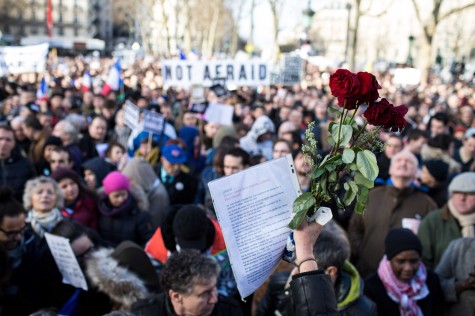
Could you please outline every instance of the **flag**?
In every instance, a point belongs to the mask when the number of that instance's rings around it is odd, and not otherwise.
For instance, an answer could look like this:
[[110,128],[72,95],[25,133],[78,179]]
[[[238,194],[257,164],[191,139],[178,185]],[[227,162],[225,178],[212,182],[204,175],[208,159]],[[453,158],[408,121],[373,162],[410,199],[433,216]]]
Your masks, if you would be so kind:
[[87,70],[84,74],[82,78],[81,90],[82,92],[86,92],[90,90],[92,83],[92,81],[89,70]]
[[52,0],[47,0],[46,13],[46,23],[47,33],[48,37],[52,37],[53,25],[53,19],[52,4]]
[[39,86],[38,87],[36,95],[37,99],[47,99],[48,97],[48,84],[47,84],[45,76],[44,75]]
[[183,50],[181,48],[179,51],[179,56],[180,60],[185,60],[187,59],[185,54]]
[[119,90],[120,86],[123,85],[123,81],[121,77],[121,70],[120,61],[118,58],[111,68],[109,72],[108,78],[106,82],[102,88],[101,93],[102,94],[106,96],[108,95],[110,91],[115,91]]

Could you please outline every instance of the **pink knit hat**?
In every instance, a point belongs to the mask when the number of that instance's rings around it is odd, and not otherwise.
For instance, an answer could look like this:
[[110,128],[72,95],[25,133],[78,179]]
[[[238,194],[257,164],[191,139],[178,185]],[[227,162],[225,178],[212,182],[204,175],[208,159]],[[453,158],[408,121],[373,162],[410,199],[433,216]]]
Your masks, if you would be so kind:
[[126,190],[128,193],[130,190],[130,182],[128,178],[124,175],[118,171],[114,171],[110,173],[104,178],[103,182],[104,191],[107,195],[113,192],[121,190]]

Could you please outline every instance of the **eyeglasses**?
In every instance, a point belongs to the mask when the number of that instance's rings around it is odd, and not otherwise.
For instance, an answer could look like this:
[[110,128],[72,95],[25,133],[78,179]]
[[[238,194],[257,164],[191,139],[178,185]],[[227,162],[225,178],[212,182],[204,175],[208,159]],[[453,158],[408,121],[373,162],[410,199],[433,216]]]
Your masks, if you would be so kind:
[[16,236],[19,235],[23,235],[26,229],[26,224],[24,227],[19,230],[15,231],[6,231],[0,227],[0,231],[6,235],[8,237],[6,238],[12,239]]

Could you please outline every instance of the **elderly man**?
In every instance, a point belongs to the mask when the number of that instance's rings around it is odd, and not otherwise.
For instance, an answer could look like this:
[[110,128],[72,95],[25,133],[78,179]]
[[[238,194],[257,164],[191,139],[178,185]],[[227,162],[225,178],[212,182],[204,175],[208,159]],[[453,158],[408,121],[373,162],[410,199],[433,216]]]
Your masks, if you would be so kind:
[[216,286],[218,277],[220,270],[218,263],[211,258],[207,257],[196,250],[186,250],[174,254],[168,259],[167,264],[161,272],[160,279],[163,293],[155,297],[135,304],[132,309],[133,313],[139,315],[200,315],[204,316],[215,315],[242,315],[239,305],[235,301],[224,298],[218,298],[218,294]]
[[364,278],[375,271],[384,253],[384,245],[383,241],[390,229],[410,226],[416,230],[417,223],[431,211],[437,208],[435,202],[424,193],[419,191],[411,185],[417,174],[417,158],[408,151],[401,151],[392,157],[389,171],[390,177],[387,184],[370,191],[368,205],[364,215],[353,214],[348,231],[356,265]]
[[78,146],[77,143],[79,139],[79,132],[74,125],[70,122],[65,120],[60,120],[55,126],[53,130],[52,135],[61,138],[63,146],[70,152],[72,160],[74,161],[75,166],[80,166],[82,162],[82,155],[81,151]]
[[475,172],[466,172],[457,176],[450,182],[449,189],[450,198],[446,205],[430,214],[421,223],[418,234],[423,246],[422,258],[425,264],[430,268],[435,268],[440,261],[444,252],[452,240],[462,237],[466,237],[475,238]]

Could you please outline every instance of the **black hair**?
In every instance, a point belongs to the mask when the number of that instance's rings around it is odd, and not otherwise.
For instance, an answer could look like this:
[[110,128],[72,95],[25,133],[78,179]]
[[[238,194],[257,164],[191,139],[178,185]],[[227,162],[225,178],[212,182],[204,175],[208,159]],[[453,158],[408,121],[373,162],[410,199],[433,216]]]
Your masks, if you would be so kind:
[[452,145],[453,140],[452,136],[445,134],[439,134],[429,139],[427,145],[434,148],[438,148],[443,150],[445,151],[449,150],[451,143]]
[[16,217],[22,214],[25,214],[25,210],[22,204],[14,198],[14,194],[11,188],[3,185],[0,189],[0,224],[3,223],[4,216]]
[[235,147],[231,148],[225,152],[224,156],[229,155],[230,155],[234,157],[239,157],[243,160],[242,161],[243,166],[249,166],[250,162],[250,156],[246,151],[239,147]]
[[421,138],[429,138],[427,132],[419,129],[412,129],[408,134],[407,139],[408,143],[410,141],[415,141]]
[[349,258],[350,254],[347,247],[345,245],[344,241],[333,232],[323,230],[320,234],[314,246],[314,253],[316,256],[318,265],[320,269],[324,270],[330,266],[334,266],[340,270],[346,260]]
[[25,126],[30,127],[37,131],[39,131],[43,130],[44,127],[43,126],[35,115],[30,115],[25,118],[24,123]]

